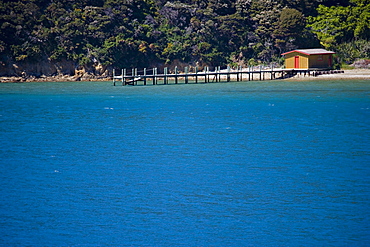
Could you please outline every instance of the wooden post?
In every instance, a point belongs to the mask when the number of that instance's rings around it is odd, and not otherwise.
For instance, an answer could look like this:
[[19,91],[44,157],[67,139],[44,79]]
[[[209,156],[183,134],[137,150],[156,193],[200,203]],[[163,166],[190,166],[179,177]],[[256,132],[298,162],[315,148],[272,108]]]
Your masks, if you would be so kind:
[[124,81],[125,83],[124,70],[123,68],[121,71],[122,80],[121,78],[122,86],[126,85],[125,84]]
[[123,73],[122,76],[123,74],[122,80],[122,84],[125,85],[126,75],[127,74],[126,69],[123,69]]
[[207,84],[209,81],[209,74],[208,76],[209,71],[209,67],[205,67],[204,70],[205,68],[205,78]]
[[272,81],[274,76],[272,75],[274,75],[273,70],[273,64],[272,62],[270,68],[271,66],[271,79]]
[[217,81],[221,82],[221,68],[222,67],[218,66],[218,74],[219,80]]
[[227,82],[230,82],[230,66],[227,66]]
[[238,67],[240,68],[240,81],[243,81],[243,70],[242,66]]
[[207,83],[206,76],[206,67],[203,68],[204,75],[205,79],[204,77],[204,82]]
[[153,77],[153,85],[157,84],[156,83],[155,70],[155,68],[153,68],[153,73],[152,71]]
[[208,82],[210,82],[210,69],[211,68],[207,67],[208,78]]
[[167,75],[168,69],[166,66],[164,69],[164,83],[166,86],[167,82]]
[[175,84],[178,84],[178,68],[179,67],[175,66]]
[[237,68],[237,81],[239,81],[239,65]]
[[113,84],[115,87],[115,69],[113,69]]
[[136,86],[137,84],[137,80],[135,80],[135,76],[136,78],[138,74],[137,69],[138,68],[135,68],[134,73],[135,73],[134,78],[134,82]]
[[146,84],[146,78],[147,72],[145,67],[144,69],[144,73],[143,71],[144,75],[144,79],[143,77],[144,83],[145,86]]
[[212,80],[216,80],[214,81],[218,82],[218,67],[216,66],[214,70],[214,79]]
[[260,67],[260,73],[259,71],[260,75],[260,82],[262,79],[262,65],[258,66]]
[[155,78],[156,86],[158,83],[158,76],[157,78],[158,72],[158,68],[155,68],[155,76],[156,80]]
[[196,73],[195,78],[195,83],[198,83],[198,68],[196,65],[195,70],[195,75]]
[[122,69],[121,71],[122,81],[122,86],[125,86],[126,84],[126,72],[125,74],[126,69]]
[[215,76],[216,82],[219,82],[219,70],[217,65],[215,68]]
[[188,67],[185,67],[185,84],[188,84],[188,75],[187,77],[188,71]]

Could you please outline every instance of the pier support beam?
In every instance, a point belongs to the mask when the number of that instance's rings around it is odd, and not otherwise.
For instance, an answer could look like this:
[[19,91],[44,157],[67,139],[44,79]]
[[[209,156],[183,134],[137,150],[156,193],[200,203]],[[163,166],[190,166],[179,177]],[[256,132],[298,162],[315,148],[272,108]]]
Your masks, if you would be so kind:
[[178,68],[179,67],[175,66],[175,84],[178,84]]
[[244,67],[240,66],[240,73],[241,71],[240,76],[241,74],[240,78],[240,81],[243,81],[243,68]]
[[219,66],[217,67],[218,71],[218,81],[221,82],[221,72],[220,74],[221,70],[221,67]]
[[260,82],[262,79],[262,65],[259,66],[260,68],[259,72],[260,76]]
[[123,87],[126,83],[125,84],[126,74],[126,69],[122,69],[121,73],[122,77],[122,85]]
[[198,83],[198,68],[196,65],[195,70],[195,75],[196,73],[195,78],[195,83]]
[[145,67],[143,72],[144,76],[144,79],[143,77],[144,82],[144,86],[145,84],[146,86],[147,78],[146,79],[147,72]]
[[153,68],[153,73],[152,71],[153,75],[153,85],[156,85],[156,68]]
[[230,66],[227,66],[227,82],[230,82]]
[[113,69],[113,86],[115,86],[115,69]]
[[185,84],[188,84],[188,67],[185,67]]
[[168,69],[166,66],[164,69],[164,83],[166,86],[167,83],[167,79]]
[[205,83],[207,83],[207,67],[204,67]]
[[237,68],[237,75],[236,73],[237,78],[237,82],[239,82],[239,75],[240,71],[239,70],[239,65]]

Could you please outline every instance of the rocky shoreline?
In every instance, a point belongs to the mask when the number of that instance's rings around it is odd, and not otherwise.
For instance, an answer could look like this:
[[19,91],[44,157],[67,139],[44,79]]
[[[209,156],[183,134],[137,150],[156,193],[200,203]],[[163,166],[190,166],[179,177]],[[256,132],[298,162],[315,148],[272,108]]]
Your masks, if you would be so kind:
[[14,76],[10,77],[0,77],[0,83],[16,83],[35,82],[57,82],[86,81],[108,81],[112,80],[112,76],[98,76],[92,75],[76,76],[64,75],[61,75],[57,76],[49,76],[33,77],[35,76],[19,77]]
[[77,66],[73,61],[62,60],[57,62],[53,62],[48,59],[36,63],[24,62],[16,62],[10,59],[0,64],[0,83],[15,82],[15,83],[28,82],[44,82],[67,81],[93,81],[112,80],[109,71],[113,70],[109,66],[104,66],[99,63],[82,66]]

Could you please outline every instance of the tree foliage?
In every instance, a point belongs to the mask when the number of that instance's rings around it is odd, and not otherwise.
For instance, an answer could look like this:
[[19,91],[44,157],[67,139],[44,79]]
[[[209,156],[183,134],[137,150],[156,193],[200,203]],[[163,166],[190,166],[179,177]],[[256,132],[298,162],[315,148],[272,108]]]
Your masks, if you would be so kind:
[[335,6],[329,7],[322,5],[319,6],[317,10],[319,15],[315,17],[309,17],[309,26],[318,37],[323,46],[329,49],[334,49],[338,44],[345,43],[353,39],[370,39],[370,0],[351,0],[351,4],[348,6]]
[[169,1],[165,0],[79,0],[73,1],[51,0],[16,0],[14,1],[0,1],[0,60],[4,60],[36,62],[47,59],[52,61],[69,60],[79,65],[98,63],[115,67],[142,67],[162,63],[170,63],[175,60],[190,63],[213,65],[221,65],[229,63],[268,62],[277,60],[281,53],[298,47],[303,48],[318,47],[318,40],[329,49],[343,43],[343,47],[354,39],[369,40],[370,7],[368,0],[343,0],[339,1],[323,0],[202,0]]

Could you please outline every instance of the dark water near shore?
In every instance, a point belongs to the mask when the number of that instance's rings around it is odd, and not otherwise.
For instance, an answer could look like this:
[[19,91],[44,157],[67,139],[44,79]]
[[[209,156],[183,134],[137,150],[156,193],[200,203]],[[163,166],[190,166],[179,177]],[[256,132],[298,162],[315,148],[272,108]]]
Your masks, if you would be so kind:
[[0,84],[0,194],[0,246],[7,246],[370,246],[370,81],[278,81],[156,86],[116,87],[106,82]]

